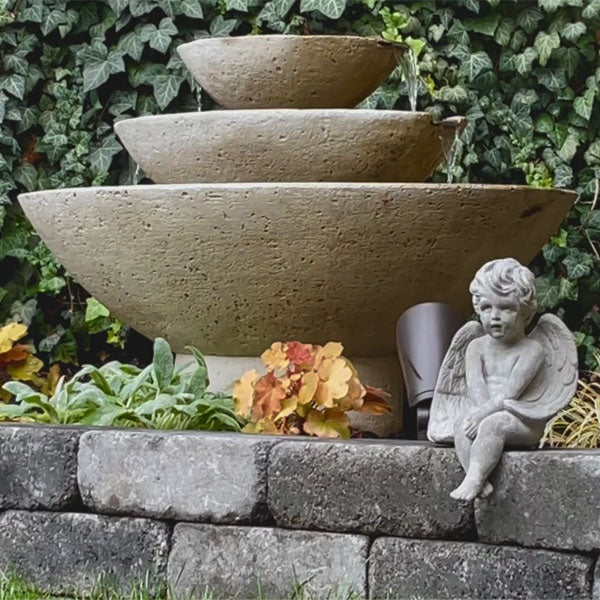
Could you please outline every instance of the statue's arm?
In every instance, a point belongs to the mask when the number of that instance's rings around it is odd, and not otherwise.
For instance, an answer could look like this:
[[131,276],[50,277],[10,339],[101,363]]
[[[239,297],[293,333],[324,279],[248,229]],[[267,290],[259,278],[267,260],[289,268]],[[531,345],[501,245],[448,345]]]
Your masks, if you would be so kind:
[[533,342],[526,352],[521,354],[516,362],[506,383],[504,400],[518,400],[523,394],[533,380],[544,363],[544,350],[538,342]]
[[490,398],[483,371],[483,357],[480,345],[477,340],[473,340],[467,347],[465,358],[465,371],[467,386],[467,392],[470,398],[478,405],[487,402]]

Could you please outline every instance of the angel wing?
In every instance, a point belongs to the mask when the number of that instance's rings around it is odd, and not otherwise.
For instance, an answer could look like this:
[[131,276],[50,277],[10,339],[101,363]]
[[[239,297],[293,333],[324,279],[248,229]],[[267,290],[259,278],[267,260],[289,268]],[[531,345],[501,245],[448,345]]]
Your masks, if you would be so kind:
[[444,443],[453,441],[453,433],[454,423],[459,414],[464,414],[471,406],[471,401],[468,397],[465,368],[465,355],[468,344],[475,339],[484,335],[483,327],[479,322],[471,321],[465,324],[455,335],[446,354],[439,373],[431,405],[427,434],[429,441]]
[[542,345],[545,352],[545,361],[536,376],[519,399],[505,401],[506,408],[520,417],[542,421],[546,421],[571,402],[577,387],[578,364],[576,347],[572,333],[560,319],[552,314],[545,314],[540,319],[536,327],[528,336]]

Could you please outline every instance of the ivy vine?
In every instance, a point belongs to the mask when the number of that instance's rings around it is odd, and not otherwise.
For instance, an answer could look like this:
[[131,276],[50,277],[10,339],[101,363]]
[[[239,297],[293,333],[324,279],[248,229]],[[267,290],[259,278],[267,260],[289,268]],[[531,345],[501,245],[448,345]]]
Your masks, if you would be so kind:
[[[492,0],[437,0],[397,3],[380,0],[115,0],[81,2],[76,0],[0,0],[0,323],[15,318],[27,324],[47,362],[79,363],[90,350],[104,356],[119,351],[133,353],[132,334],[97,305],[73,282],[34,233],[15,201],[19,192],[50,188],[139,183],[144,177],[113,134],[114,121],[132,116],[213,108],[212,102],[193,81],[174,49],[194,37],[279,33],[351,33],[407,41],[418,56],[418,109],[430,111],[437,119],[455,114],[466,114],[469,123],[449,164],[433,180],[511,183],[575,189],[580,198],[566,221],[535,260],[540,309],[558,312],[576,334],[583,362],[589,369],[598,368],[600,349],[600,88],[600,0],[543,0],[523,2]],[[399,68],[364,104],[368,108],[409,109],[408,86]]]

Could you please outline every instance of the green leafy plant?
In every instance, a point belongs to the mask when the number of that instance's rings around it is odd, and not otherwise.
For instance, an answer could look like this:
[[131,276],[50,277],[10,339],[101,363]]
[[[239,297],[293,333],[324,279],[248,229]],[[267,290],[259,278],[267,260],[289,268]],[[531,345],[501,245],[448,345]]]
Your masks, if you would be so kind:
[[157,338],[154,343],[153,363],[142,369],[135,366],[112,361],[98,368],[86,365],[67,382],[64,377],[60,379],[52,396],[47,396],[18,381],[9,381],[2,388],[14,395],[14,404],[0,404],[0,419],[43,423],[135,427],[154,429],[190,429],[220,431],[239,431],[241,423],[235,414],[231,395],[207,392],[208,378],[206,363],[197,349],[189,347],[197,364],[192,370],[186,365],[175,369],[171,348],[163,338]]

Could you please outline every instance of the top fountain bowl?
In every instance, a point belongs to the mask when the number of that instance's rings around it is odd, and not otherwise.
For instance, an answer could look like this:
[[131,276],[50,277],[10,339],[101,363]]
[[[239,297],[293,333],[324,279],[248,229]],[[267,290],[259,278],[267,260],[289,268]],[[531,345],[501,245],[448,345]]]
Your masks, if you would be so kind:
[[387,77],[396,66],[398,57],[405,51],[405,46],[376,38],[327,35],[320,36],[263,35],[253,36],[199,39],[179,46],[177,50],[196,81],[218,104],[227,109],[284,108],[353,108],[372,93]]

